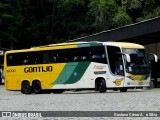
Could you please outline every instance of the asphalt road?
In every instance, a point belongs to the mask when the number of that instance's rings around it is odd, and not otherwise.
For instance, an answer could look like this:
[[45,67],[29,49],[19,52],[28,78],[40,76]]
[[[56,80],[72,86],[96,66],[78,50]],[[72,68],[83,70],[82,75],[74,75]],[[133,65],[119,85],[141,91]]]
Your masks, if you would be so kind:
[[23,94],[19,91],[9,91],[5,90],[4,85],[0,85],[0,111],[160,111],[160,89],[156,89],[148,90],[147,89],[129,90],[128,92],[124,93],[117,91],[108,90],[106,93],[100,93],[93,91],[84,91],[74,92],[69,91],[65,92],[62,94],[52,94],[54,93],[46,94],[35,94],[27,95]]

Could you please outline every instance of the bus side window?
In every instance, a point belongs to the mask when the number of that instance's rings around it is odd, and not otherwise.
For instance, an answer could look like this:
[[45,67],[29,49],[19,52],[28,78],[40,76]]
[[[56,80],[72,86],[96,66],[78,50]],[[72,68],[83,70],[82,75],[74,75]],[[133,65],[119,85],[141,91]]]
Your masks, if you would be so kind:
[[20,55],[19,55],[21,60],[22,60],[23,63],[21,64],[25,65],[29,65],[32,64],[30,65],[35,64],[39,64],[40,62],[40,56],[39,52],[29,52],[27,53],[20,53]]
[[80,57],[80,61],[90,61],[90,48],[80,48],[79,50],[78,48],[78,53],[77,53]]
[[96,60],[100,59],[100,56],[98,55],[92,55],[92,60]]
[[13,55],[7,54],[7,64],[8,66],[12,66],[14,62]]
[[83,61],[87,60],[87,56],[81,56],[80,60]]
[[107,63],[106,55],[104,53],[101,55],[101,59],[102,63]]
[[38,64],[38,58],[36,56],[33,61],[33,64]]
[[91,61],[101,63],[107,63],[106,56],[105,55],[105,51],[104,47],[94,47],[93,49],[92,47],[91,54]]
[[41,64],[42,62],[42,57],[43,53],[40,51],[36,52],[31,53],[31,64]]
[[43,52],[42,55],[42,64],[50,63],[49,62],[49,52]]
[[72,62],[73,60],[73,50],[69,49],[67,50],[63,50],[59,51],[59,60],[60,58],[59,62],[63,63],[68,62]]
[[73,59],[74,62],[79,61],[79,56],[75,56]]
[[[23,64],[26,65],[31,64],[31,59],[29,55],[25,56],[27,57],[21,56],[23,60]],[[23,59],[23,57],[24,57],[24,58]]]
[[49,63],[55,63],[57,61],[56,58],[55,54],[54,53],[50,53],[49,56]]

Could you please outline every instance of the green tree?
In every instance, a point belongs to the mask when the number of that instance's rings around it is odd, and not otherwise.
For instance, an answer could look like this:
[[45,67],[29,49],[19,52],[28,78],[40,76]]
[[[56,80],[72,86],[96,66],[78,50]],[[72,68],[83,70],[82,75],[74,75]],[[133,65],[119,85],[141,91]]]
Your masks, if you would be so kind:
[[0,12],[1,10],[0,15],[0,29],[1,27],[0,32],[0,41],[2,44],[5,40],[7,42],[9,40],[14,40],[14,36],[12,34],[13,29],[11,23],[13,21],[14,17],[11,13],[12,9],[12,6],[10,5],[10,1],[6,1],[4,2],[0,2]]
[[0,43],[7,47],[11,47],[14,46],[14,49],[30,47],[31,46],[37,46],[52,43],[57,43],[69,40],[88,35],[98,32],[123,26],[125,25],[160,16],[160,0],[0,0]]
[[122,0],[122,5],[127,8],[126,9],[127,12],[131,17],[133,21],[133,22],[137,22],[147,19],[152,18],[157,16],[157,15],[153,13],[158,6],[160,5],[158,0]]
[[113,19],[114,27],[119,27],[127,25],[132,23],[132,19],[126,12],[126,8],[122,7],[119,7],[116,14],[115,15]]
[[89,6],[89,14],[90,14],[94,17],[94,21],[93,25],[95,26],[96,31],[100,31],[110,29],[113,27],[113,23],[112,19],[116,12],[116,4],[114,0],[91,0]]

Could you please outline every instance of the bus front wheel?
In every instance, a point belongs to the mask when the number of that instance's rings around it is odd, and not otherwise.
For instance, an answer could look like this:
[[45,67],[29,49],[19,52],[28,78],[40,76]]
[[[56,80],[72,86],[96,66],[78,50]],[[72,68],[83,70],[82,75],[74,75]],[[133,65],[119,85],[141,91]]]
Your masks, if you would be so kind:
[[22,87],[21,92],[24,94],[31,94],[31,87],[29,82],[28,81],[24,81],[26,82],[22,83]]
[[104,79],[101,79],[98,84],[98,89],[100,93],[102,93],[106,92],[106,84]]
[[34,83],[33,81],[32,89],[35,94],[40,94],[42,90],[41,87],[41,83],[39,81],[35,81]]

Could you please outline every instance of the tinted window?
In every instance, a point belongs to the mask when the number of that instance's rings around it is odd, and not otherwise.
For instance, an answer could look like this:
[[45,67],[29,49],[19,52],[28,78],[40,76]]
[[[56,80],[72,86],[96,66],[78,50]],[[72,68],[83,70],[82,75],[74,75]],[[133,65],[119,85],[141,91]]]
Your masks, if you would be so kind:
[[25,52],[21,53],[15,53],[7,54],[7,64],[8,66],[23,65],[37,64],[41,63],[41,57],[40,52]]
[[77,50],[76,48],[73,54],[73,62],[86,61],[90,61],[90,53],[89,55],[90,51],[90,48],[78,48]]
[[116,75],[124,75],[123,64],[122,55],[121,54],[117,54],[121,52],[120,49],[120,48],[112,46],[107,46],[108,55],[110,66],[111,72]]
[[106,57],[105,48],[103,47],[94,47],[96,48],[92,48],[91,51],[91,61],[96,62],[103,63],[107,63]]
[[105,50],[104,47],[86,47],[84,48],[76,48],[61,50],[55,50],[37,51],[31,52],[13,53],[7,54],[7,65],[10,66],[23,65],[40,64],[57,63],[75,62],[85,61],[89,61],[103,63],[107,63],[106,60]]

